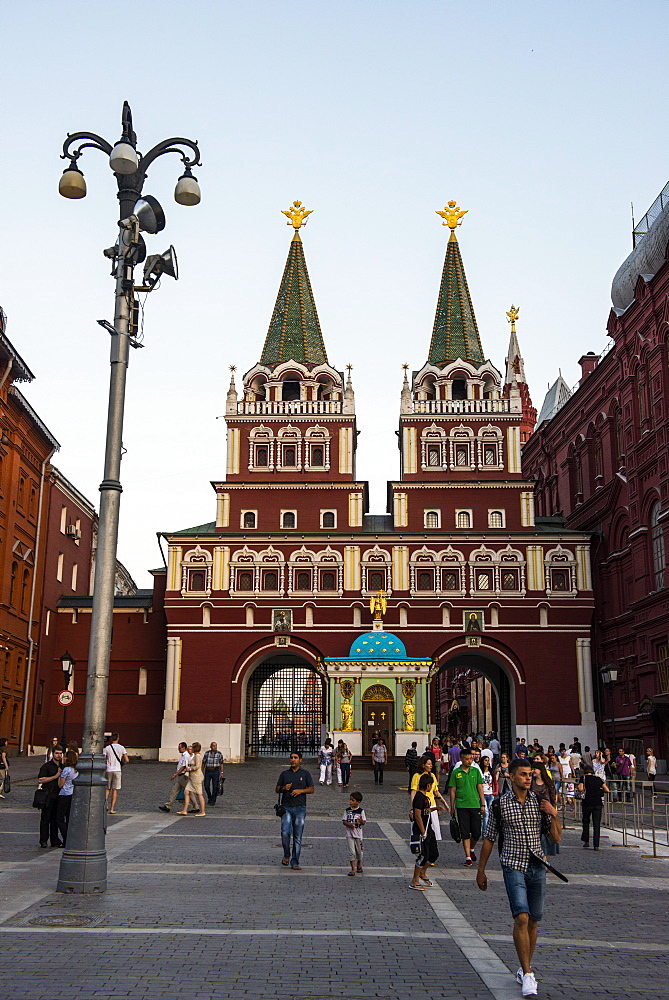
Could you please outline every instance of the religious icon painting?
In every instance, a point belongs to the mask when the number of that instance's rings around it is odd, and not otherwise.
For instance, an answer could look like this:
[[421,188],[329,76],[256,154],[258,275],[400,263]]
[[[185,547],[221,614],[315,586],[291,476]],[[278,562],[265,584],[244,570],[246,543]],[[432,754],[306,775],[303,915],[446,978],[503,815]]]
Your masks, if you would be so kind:
[[292,631],[292,609],[274,609],[272,612],[272,623],[273,631],[277,633],[286,633]]
[[463,612],[463,624],[465,632],[474,634],[481,633],[484,629],[484,610],[468,609]]

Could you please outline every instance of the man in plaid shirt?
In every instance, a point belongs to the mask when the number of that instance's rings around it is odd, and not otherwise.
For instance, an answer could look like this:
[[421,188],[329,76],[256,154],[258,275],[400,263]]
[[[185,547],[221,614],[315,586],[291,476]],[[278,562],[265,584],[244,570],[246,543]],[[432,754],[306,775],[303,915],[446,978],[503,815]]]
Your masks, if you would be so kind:
[[208,805],[215,805],[219,788],[219,782],[224,770],[224,763],[222,754],[218,751],[216,742],[211,742],[209,750],[204,753],[203,758],[204,780],[204,788],[208,801]]
[[486,865],[496,838],[500,835],[501,850],[500,859],[506,891],[514,920],[513,937],[520,965],[515,977],[522,988],[522,997],[537,995],[536,979],[531,969],[531,962],[537,940],[538,924],[543,914],[546,880],[546,870],[541,861],[544,856],[541,844],[541,811],[557,816],[557,810],[546,800],[540,801],[531,790],[532,770],[527,760],[515,759],[509,769],[512,788],[498,799],[499,809],[491,809],[479,860],[476,881],[480,890],[487,890]]

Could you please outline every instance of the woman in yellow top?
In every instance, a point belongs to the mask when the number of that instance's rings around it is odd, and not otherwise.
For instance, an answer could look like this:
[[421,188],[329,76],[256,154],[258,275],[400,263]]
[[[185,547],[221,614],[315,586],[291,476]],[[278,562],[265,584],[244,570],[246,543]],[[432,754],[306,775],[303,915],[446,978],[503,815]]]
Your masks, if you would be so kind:
[[[447,802],[440,793],[438,781],[433,772],[433,762],[431,757],[424,755],[421,759],[422,771],[414,774],[411,783],[411,804],[418,790],[420,778],[424,774],[428,774],[432,779],[431,785],[424,792],[430,803],[431,810],[430,814],[432,826],[436,840],[442,840],[439,817],[439,813],[445,810],[450,812]],[[436,803],[438,798],[443,805]]]

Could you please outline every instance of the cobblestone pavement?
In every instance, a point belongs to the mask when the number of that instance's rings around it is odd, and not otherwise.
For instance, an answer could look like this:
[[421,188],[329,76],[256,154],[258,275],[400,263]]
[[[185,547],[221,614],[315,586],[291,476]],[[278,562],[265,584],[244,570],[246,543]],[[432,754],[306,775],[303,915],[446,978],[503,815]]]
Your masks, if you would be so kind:
[[[363,791],[366,814],[364,875],[350,879],[340,817],[347,798],[339,789],[318,786],[309,806],[300,873],[282,868],[278,821],[273,817],[274,785],[284,761],[260,761],[228,767],[225,794],[204,820],[161,814],[156,806],[167,797],[172,764],[137,762],[124,769],[118,816],[108,818],[109,890],[99,897],[65,896],[54,892],[60,851],[38,849],[36,812],[30,808],[39,761],[13,760],[11,796],[0,802],[0,931],[4,958],[0,996],[20,1000],[100,999],[164,1000],[165,994],[197,1000],[365,998],[439,1000],[513,1000],[519,996],[509,913],[495,850],[489,866],[490,888],[484,896],[474,885],[474,872],[462,868],[462,848],[445,838],[433,876],[435,887],[422,893],[407,891],[412,862],[407,843],[408,798],[402,773],[387,772],[384,787],[376,788],[367,766],[358,766],[350,785]],[[614,997],[618,1000],[665,1000],[668,971],[665,916],[669,905],[669,860],[648,858],[647,846],[623,848],[616,833],[604,839],[601,852],[582,851],[576,830],[567,830],[557,865],[570,879],[568,886],[549,876],[547,906],[535,959],[540,997],[553,1000]]]

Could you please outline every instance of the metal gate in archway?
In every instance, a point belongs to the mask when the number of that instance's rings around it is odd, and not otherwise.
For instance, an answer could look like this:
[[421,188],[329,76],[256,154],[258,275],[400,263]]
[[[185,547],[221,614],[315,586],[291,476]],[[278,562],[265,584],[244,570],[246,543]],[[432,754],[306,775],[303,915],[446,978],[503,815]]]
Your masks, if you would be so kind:
[[315,755],[321,742],[321,724],[323,716],[323,688],[320,676],[303,661],[276,663],[263,663],[258,666],[249,681],[247,691],[247,754],[251,756],[284,756],[294,750],[299,750],[305,755]]

